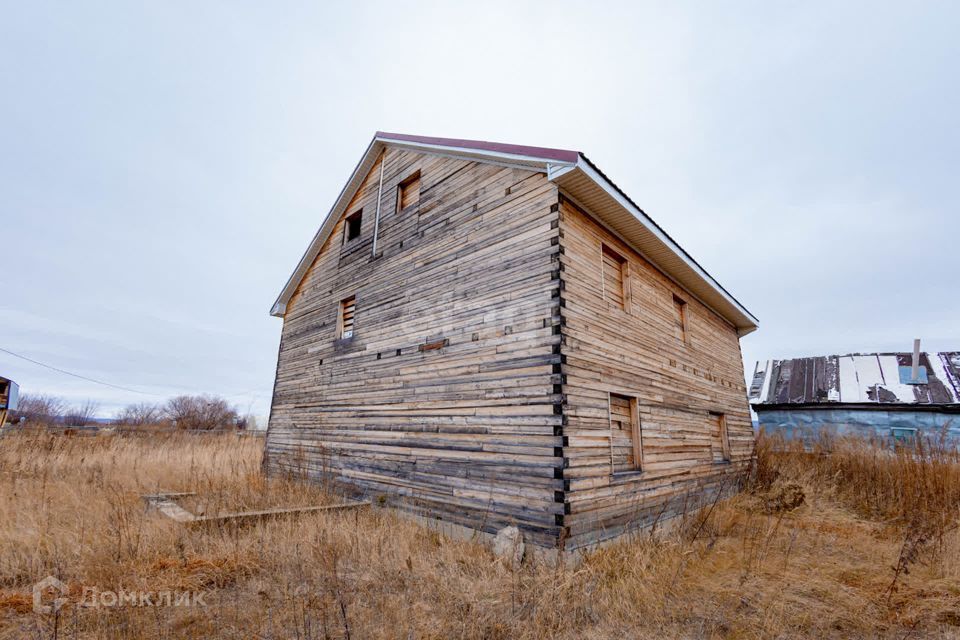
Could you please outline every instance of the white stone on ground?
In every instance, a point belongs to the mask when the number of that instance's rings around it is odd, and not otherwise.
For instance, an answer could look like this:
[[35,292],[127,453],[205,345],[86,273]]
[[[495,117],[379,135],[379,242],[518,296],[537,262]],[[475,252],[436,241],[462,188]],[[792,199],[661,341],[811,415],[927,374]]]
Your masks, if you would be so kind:
[[500,530],[495,537],[493,541],[493,551],[496,556],[500,558],[510,567],[514,568],[519,567],[523,559],[525,548],[522,534],[516,526],[509,526]]

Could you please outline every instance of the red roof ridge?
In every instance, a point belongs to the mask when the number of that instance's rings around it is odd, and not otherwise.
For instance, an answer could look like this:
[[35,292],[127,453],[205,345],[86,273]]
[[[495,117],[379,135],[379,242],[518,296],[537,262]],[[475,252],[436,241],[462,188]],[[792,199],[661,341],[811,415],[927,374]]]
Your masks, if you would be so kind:
[[485,151],[531,157],[562,162],[576,163],[581,155],[578,151],[483,141],[423,136],[378,131],[375,136],[380,139],[415,143]]

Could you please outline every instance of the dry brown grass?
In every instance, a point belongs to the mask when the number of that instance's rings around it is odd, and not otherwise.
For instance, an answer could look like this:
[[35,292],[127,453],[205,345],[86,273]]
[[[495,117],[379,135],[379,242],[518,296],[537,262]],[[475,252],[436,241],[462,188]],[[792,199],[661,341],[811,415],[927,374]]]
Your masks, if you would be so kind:
[[[936,449],[918,454],[847,442],[829,443],[831,452],[773,451],[768,440],[761,440],[757,467],[744,493],[717,506],[706,519],[692,517],[678,531],[654,540],[644,534],[585,556],[581,562],[555,566],[533,562],[513,571],[502,564],[480,543],[449,540],[384,511],[329,513],[206,530],[188,529],[145,511],[138,494],[162,489],[199,492],[208,512],[331,501],[319,486],[260,476],[260,439],[227,435],[196,435],[72,437],[43,434],[12,434],[0,440],[0,638],[159,638],[163,637],[360,638],[863,637],[960,636],[960,542],[955,528],[960,482],[960,465],[955,454]],[[69,603],[58,616],[33,614],[30,586],[48,573],[61,577],[79,601],[84,587],[151,591],[206,591],[206,607],[153,607],[81,608]],[[800,490],[806,495],[802,506],[786,509]],[[915,531],[924,531],[925,541],[917,544]]]

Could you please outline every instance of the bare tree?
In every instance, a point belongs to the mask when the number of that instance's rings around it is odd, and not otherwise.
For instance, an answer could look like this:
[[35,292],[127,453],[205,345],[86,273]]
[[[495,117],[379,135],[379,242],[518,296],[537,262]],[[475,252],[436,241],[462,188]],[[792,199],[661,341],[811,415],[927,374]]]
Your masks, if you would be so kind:
[[81,405],[71,407],[65,414],[62,421],[68,426],[84,426],[95,423],[96,414],[99,409],[99,404],[91,400],[88,400]]
[[121,425],[138,426],[158,425],[164,421],[164,413],[163,408],[159,405],[145,402],[143,403],[132,404],[127,406],[117,413],[116,418],[116,422]]
[[234,428],[237,423],[237,411],[229,405],[225,399],[207,395],[197,396],[179,396],[171,399],[167,402],[164,412],[166,416],[177,428],[203,430]]
[[24,394],[19,399],[18,408],[13,414],[13,421],[24,417],[28,424],[48,426],[60,422],[66,410],[66,405],[63,399],[55,396],[40,394]]

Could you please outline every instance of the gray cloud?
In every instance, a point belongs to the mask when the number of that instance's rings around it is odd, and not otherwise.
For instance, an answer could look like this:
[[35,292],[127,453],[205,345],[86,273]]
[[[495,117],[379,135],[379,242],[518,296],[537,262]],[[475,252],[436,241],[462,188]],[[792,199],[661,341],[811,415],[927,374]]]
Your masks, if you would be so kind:
[[[950,3],[777,4],[487,3],[481,5],[368,3],[326,9],[314,3],[271,5],[187,2],[72,4],[36,3],[10,5],[0,26],[0,228],[6,277],[0,303],[0,345],[61,367],[161,396],[190,390],[222,393],[264,415],[268,410],[280,324],[266,312],[375,129],[582,149],[762,320],[762,329],[742,342],[748,370],[753,359],[907,347],[915,335],[929,348],[958,348],[957,241],[960,225],[954,212],[960,106],[956,78],[960,10]],[[83,383],[0,354],[0,370],[19,380],[24,389],[99,400],[106,411],[143,397]]]

